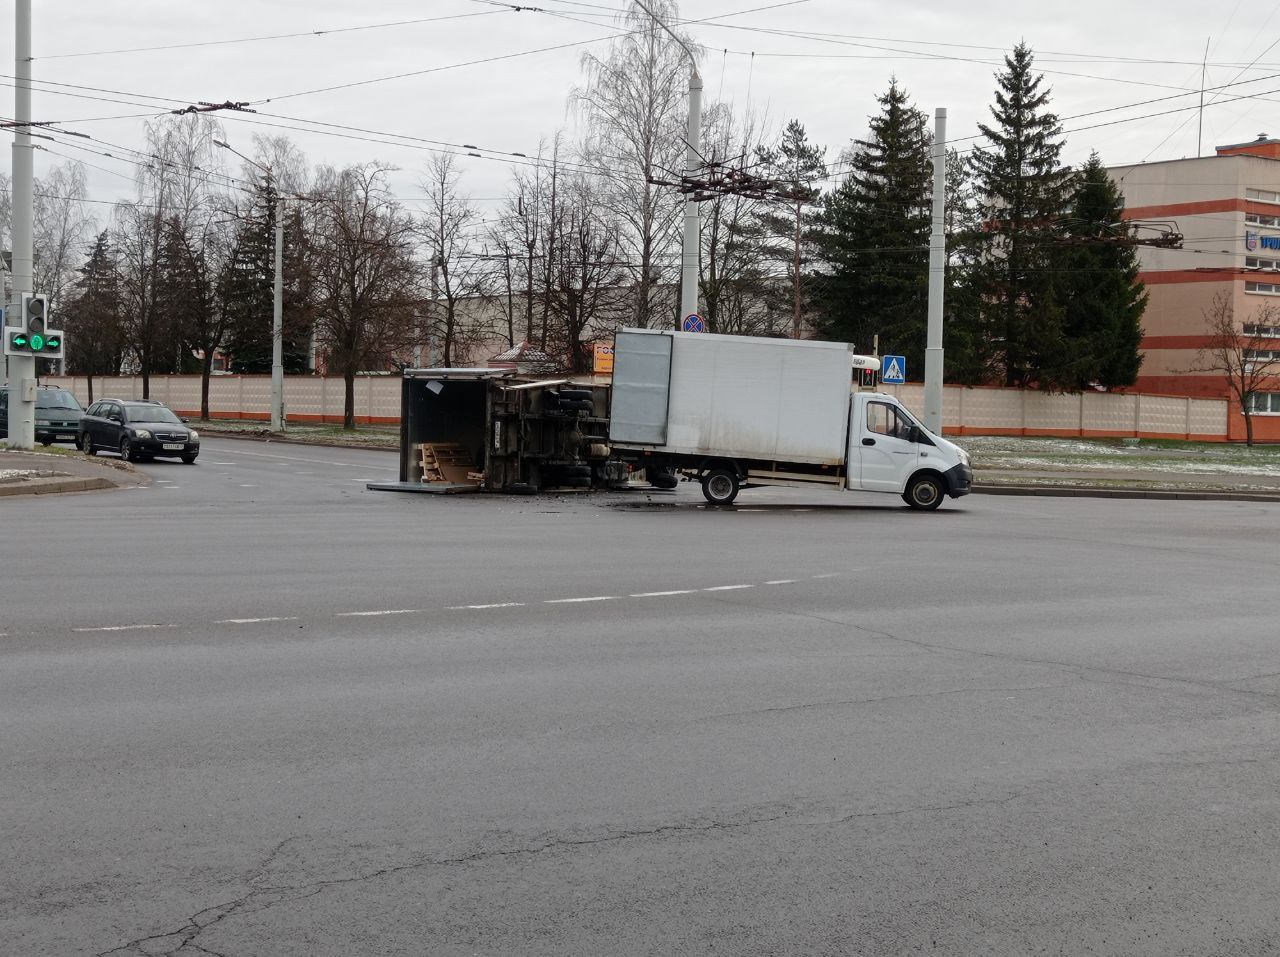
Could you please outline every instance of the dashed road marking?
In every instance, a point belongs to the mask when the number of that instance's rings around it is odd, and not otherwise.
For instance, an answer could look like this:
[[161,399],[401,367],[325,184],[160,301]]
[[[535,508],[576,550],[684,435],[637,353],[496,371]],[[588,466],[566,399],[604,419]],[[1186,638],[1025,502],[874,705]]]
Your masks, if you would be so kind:
[[207,464],[218,466],[234,466],[238,464],[234,462],[222,462],[212,461]]
[[714,586],[701,589],[701,591],[712,592],[738,590],[751,588],[756,586],[749,584],[737,584],[733,585]]
[[526,603],[520,602],[502,602],[500,603],[480,604],[456,606],[448,606],[447,610],[483,610],[500,608],[519,607],[524,607]]
[[171,628],[176,626],[171,624],[149,623],[144,624],[138,624],[73,628],[72,631],[81,633],[90,632],[116,632],[136,630]]
[[691,594],[695,593],[696,589],[682,589],[678,590],[660,591],[632,594],[628,597],[637,598],[664,597]]
[[797,580],[791,579],[779,579],[777,580],[770,580],[762,583],[766,585],[779,585],[792,584],[797,582]]
[[597,602],[610,600],[614,600],[619,596],[613,596],[608,595],[604,596],[595,596],[546,600],[542,603],[556,604],[565,603],[582,603]]
[[299,620],[298,616],[276,616],[272,617],[248,618],[233,618],[217,620],[213,623],[217,624],[248,624],[257,623]]
[[421,613],[421,609],[387,609],[385,610],[353,611],[349,612],[335,613],[335,617],[370,617],[409,614]]
[[835,577],[839,577],[840,573],[826,573],[812,576],[813,579],[817,580],[834,578]]
[[238,487],[245,488],[255,488],[259,486],[253,484],[249,484],[241,483]]

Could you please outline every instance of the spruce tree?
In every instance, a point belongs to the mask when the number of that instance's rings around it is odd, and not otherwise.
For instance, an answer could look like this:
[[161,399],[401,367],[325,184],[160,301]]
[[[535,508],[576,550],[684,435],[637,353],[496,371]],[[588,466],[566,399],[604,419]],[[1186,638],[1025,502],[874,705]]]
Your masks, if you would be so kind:
[[1005,70],[997,75],[996,103],[991,110],[995,124],[978,126],[990,145],[973,153],[970,159],[984,222],[985,249],[980,291],[987,324],[997,338],[1005,385],[1048,385],[1062,358],[1063,315],[1052,282],[1053,259],[1060,237],[1058,223],[1070,201],[1071,173],[1061,165],[1061,126],[1057,116],[1047,110],[1051,91],[1043,86],[1043,76],[1032,74],[1033,52],[1021,43],[1005,59]]
[[223,305],[228,329],[227,349],[231,371],[238,373],[267,373],[271,371],[274,263],[273,258],[274,194],[264,187],[244,215],[230,255],[219,276],[219,297]]
[[1081,170],[1064,230],[1069,241],[1060,255],[1055,275],[1058,286],[1057,300],[1062,304],[1064,353],[1057,378],[1064,388],[1077,390],[1096,385],[1110,388],[1134,384],[1143,358],[1139,350],[1142,333],[1140,322],[1148,297],[1140,278],[1138,260],[1134,248],[1106,241],[1122,230],[1124,203],[1119,190],[1108,174],[1096,152]]
[[[74,375],[115,375],[119,373],[125,349],[125,342],[120,320],[121,299],[118,266],[115,252],[109,241],[109,232],[104,230],[97,237],[73,287],[73,293],[64,311],[65,327],[67,335],[67,372]],[[92,381],[90,381],[90,399],[92,399]]]
[[791,119],[775,146],[759,150],[758,156],[764,176],[785,184],[791,192],[790,198],[769,202],[757,219],[766,255],[783,264],[786,276],[786,295],[769,302],[770,308],[789,315],[792,338],[800,338],[804,334],[806,317],[810,309],[810,297],[805,278],[813,255],[812,230],[808,222],[812,204],[818,197],[818,190],[813,184],[825,175],[825,148],[809,143],[804,125],[797,119]]
[[906,355],[908,372],[922,374],[927,322],[927,264],[930,227],[931,141],[926,118],[894,80],[879,101],[881,113],[870,118],[870,138],[853,143],[850,175],[827,199],[816,236],[821,266],[815,292],[819,311],[818,330],[827,337],[846,340],[866,349],[878,333],[882,352]]

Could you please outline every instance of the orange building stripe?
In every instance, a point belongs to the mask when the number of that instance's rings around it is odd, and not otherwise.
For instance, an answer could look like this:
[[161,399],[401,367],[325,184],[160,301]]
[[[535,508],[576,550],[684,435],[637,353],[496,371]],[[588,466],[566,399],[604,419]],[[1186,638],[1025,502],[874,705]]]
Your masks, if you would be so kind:
[[1213,267],[1201,269],[1150,271],[1141,271],[1138,276],[1144,284],[1149,285],[1201,282],[1232,282],[1247,276],[1256,276],[1257,272],[1250,272],[1232,267]]
[[1123,219],[1146,219],[1184,215],[1192,215],[1217,212],[1241,212],[1246,210],[1246,201],[1237,197],[1203,201],[1131,207],[1124,209]]
[[1163,336],[1144,336],[1139,344],[1141,349],[1201,349],[1206,348],[1212,344],[1214,340],[1211,336],[1203,335],[1167,335]]

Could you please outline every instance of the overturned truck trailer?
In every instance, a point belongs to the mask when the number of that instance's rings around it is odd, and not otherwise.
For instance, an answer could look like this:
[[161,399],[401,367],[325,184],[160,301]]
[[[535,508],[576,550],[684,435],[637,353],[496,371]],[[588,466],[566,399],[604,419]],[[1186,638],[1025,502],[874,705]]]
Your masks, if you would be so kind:
[[588,379],[540,378],[511,369],[407,369],[402,383],[400,487],[426,491],[465,491],[482,489],[520,493],[549,489],[605,487],[626,480],[626,466],[610,460],[608,438],[609,387]]

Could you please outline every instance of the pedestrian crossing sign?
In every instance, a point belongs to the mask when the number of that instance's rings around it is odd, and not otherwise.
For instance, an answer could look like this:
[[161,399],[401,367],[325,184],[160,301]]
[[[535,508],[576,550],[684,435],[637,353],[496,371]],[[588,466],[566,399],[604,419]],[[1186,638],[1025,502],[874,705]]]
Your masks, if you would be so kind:
[[881,381],[886,384],[901,384],[905,382],[905,357],[896,355],[887,355],[882,357],[881,376]]

